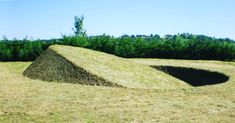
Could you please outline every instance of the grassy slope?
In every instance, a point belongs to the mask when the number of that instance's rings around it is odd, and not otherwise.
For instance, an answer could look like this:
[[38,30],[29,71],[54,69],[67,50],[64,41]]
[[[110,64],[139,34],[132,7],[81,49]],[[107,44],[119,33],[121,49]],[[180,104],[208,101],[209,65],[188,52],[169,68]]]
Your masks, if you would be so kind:
[[31,80],[22,76],[22,73],[26,67],[31,63],[27,62],[18,62],[0,63],[0,122],[72,122],[138,122],[154,122],[158,121],[165,122],[231,122],[235,121],[235,89],[234,91],[235,84],[234,79],[235,75],[235,64],[231,63],[219,62],[196,61],[158,60],[140,60],[146,64],[164,64],[179,65],[188,64],[187,66],[199,67],[223,71],[227,74],[232,76],[229,83],[222,84],[197,88],[181,89],[150,90],[132,89],[91,86],[85,86],[76,84],[62,83],[51,83],[35,80]]
[[71,62],[76,65],[83,68],[84,69],[90,73],[111,82],[130,88],[139,88],[166,89],[181,88],[179,87],[184,88],[190,87],[186,84],[181,82],[173,77],[170,76],[162,72],[156,70],[150,67],[132,62],[126,59],[118,57],[108,54],[100,52],[82,48],[67,46],[58,45],[54,45],[50,47],[50,49],[56,52],[60,55],[64,57]]

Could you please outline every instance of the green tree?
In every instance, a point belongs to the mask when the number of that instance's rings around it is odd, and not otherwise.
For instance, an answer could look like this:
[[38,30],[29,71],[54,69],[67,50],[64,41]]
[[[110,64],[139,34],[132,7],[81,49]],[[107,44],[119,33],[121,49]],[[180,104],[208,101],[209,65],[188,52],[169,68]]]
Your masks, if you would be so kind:
[[9,61],[12,57],[12,53],[11,49],[7,48],[8,49],[4,49],[3,52],[2,56],[4,61]]
[[86,36],[86,32],[83,27],[84,25],[83,24],[84,20],[84,16],[78,17],[79,16],[75,16],[74,19],[74,28],[73,29],[76,36],[80,36],[85,37]]
[[4,41],[8,41],[8,39],[4,34],[2,37],[3,42]]
[[18,53],[19,60],[25,60],[25,50],[24,49],[20,49],[19,51],[19,55]]

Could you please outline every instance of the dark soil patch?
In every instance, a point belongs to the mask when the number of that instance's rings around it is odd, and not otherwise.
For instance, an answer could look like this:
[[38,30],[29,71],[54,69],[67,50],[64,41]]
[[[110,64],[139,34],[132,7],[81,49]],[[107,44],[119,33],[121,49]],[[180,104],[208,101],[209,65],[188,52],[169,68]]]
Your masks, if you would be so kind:
[[229,77],[221,73],[217,72],[212,72],[205,70],[189,68],[180,67],[166,66],[152,66],[155,68],[162,71],[179,79],[191,85],[196,87],[199,86],[211,85],[215,84],[224,83],[227,81],[228,81]]

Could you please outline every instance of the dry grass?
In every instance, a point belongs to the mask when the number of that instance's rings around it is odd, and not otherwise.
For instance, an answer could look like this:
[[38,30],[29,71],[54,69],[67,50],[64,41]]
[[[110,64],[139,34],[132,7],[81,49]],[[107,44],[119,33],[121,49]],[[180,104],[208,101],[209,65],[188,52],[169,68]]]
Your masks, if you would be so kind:
[[101,86],[86,86],[77,84],[61,83],[52,83],[36,80],[32,80],[22,76],[22,72],[31,64],[28,62],[18,62],[0,63],[0,122],[82,122],[156,122],[235,122],[235,116],[235,64],[227,62],[207,61],[188,61],[151,59],[153,60],[137,59],[133,60],[145,64],[156,65],[154,64],[163,65],[193,67],[218,71],[222,72],[230,76],[229,82],[222,84],[202,87],[183,89],[182,88],[154,90],[105,87]]

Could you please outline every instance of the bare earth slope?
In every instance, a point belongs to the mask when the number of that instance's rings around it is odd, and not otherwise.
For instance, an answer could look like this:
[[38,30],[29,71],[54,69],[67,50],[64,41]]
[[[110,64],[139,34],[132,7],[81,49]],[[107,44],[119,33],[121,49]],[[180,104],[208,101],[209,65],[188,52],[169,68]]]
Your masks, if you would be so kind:
[[52,81],[74,83],[92,85],[115,86],[133,88],[156,89],[162,89],[166,88],[168,89],[175,88],[185,88],[189,85],[178,80],[171,76],[147,66],[137,63],[131,61],[127,59],[122,58],[112,55],[100,52],[82,48],[68,46],[56,45],[51,46],[37,59],[25,70],[24,75],[30,78],[34,79],[38,79],[48,81]]

